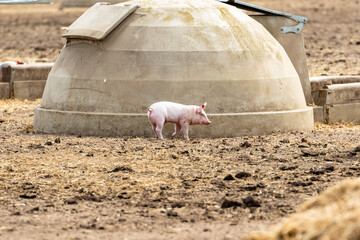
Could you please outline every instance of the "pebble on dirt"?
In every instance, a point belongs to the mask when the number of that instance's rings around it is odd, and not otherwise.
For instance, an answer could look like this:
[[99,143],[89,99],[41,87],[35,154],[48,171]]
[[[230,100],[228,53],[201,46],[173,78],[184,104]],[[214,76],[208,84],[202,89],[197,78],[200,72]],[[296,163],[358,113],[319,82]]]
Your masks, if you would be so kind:
[[226,175],[228,176],[225,176],[223,180],[229,181],[234,180],[236,179],[230,174]]
[[235,178],[241,179],[251,177],[251,174],[247,172],[238,172],[235,176]]
[[108,171],[108,173],[112,173],[121,171],[134,172],[134,170],[129,167],[124,166],[120,166],[118,167],[117,167],[110,171]]
[[242,207],[244,205],[240,202],[232,200],[224,199],[221,205],[221,208],[229,208],[234,207],[234,208],[238,207]]
[[242,200],[245,207],[261,207],[261,206],[260,202],[255,199],[254,198],[253,196],[249,196],[243,199]]
[[19,196],[20,198],[29,199],[33,199],[37,197],[38,196],[31,194],[32,195],[25,194],[23,194]]

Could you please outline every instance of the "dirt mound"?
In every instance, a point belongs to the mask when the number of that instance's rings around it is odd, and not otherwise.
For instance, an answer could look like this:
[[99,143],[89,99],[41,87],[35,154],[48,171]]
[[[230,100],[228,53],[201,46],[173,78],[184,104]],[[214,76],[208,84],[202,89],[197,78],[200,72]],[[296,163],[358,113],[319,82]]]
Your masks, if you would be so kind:
[[299,212],[293,215],[280,226],[269,232],[260,234],[247,238],[247,240],[264,240],[305,239],[321,239],[336,240],[340,239],[345,240],[356,239],[360,239],[360,178],[346,181],[328,189],[320,195],[304,203]]

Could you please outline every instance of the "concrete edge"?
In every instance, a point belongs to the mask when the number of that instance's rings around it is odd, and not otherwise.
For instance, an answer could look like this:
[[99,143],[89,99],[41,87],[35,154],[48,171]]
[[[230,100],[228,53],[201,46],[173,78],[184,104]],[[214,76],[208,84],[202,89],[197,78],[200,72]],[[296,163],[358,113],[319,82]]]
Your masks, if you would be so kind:
[[[44,109],[37,105],[34,115],[34,129],[39,132],[43,133],[60,134],[85,135],[116,137],[117,136],[128,136],[151,137],[155,136],[148,121],[146,113],[137,114],[115,113],[95,113],[83,112],[61,111]],[[314,125],[313,109],[310,106],[304,109],[287,111],[273,112],[243,113],[217,114],[208,114],[209,119],[213,122],[210,126],[198,125],[194,125],[190,127],[190,137],[204,137],[208,138],[219,137],[234,137],[248,135],[262,135],[274,132],[303,131],[312,130]],[[166,124],[164,130],[164,136],[169,137],[174,130],[174,124]],[[234,128],[238,130],[233,131]]]
[[345,76],[324,76],[310,77],[311,92],[317,91],[327,85],[336,84],[355,83],[360,82],[360,75],[349,75]]
[[31,63],[15,65],[14,66],[10,66],[11,69],[18,70],[38,69],[45,69],[52,68],[54,66],[54,62],[46,62],[42,63]]
[[340,104],[328,105],[326,110],[327,112],[327,123],[331,123],[343,121],[347,122],[360,123],[360,103],[348,103],[346,104]]
[[314,122],[316,122],[325,123],[326,119],[325,116],[326,118],[326,108],[323,106],[313,106],[312,109],[313,107]]
[[30,81],[14,81],[12,87],[13,87],[12,92],[14,98],[19,99],[34,99],[41,98],[46,84],[46,80],[37,80],[33,81],[29,80]]
[[[217,114],[207,113],[207,117],[214,116],[248,116],[252,115],[256,116],[263,115],[274,115],[288,113],[298,113],[310,111],[308,110],[312,108],[307,107],[303,109],[293,110],[277,111],[257,112],[253,112],[233,113],[221,113]],[[40,109],[44,111],[50,112],[54,112],[72,114],[96,115],[100,115],[109,116],[109,115],[114,116],[146,116],[147,118],[147,113],[117,113],[97,112],[90,112],[74,111],[70,111],[56,110],[43,108],[37,105],[35,109]]]
[[10,97],[10,87],[8,82],[0,82],[0,99],[9,99]]

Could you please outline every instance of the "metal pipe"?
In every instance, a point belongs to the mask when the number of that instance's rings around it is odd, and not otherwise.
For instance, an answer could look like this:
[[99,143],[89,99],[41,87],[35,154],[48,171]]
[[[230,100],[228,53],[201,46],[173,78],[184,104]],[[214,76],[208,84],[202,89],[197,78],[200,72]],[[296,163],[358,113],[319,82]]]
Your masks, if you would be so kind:
[[268,9],[254,5],[239,1],[235,0],[217,0],[217,1],[237,7],[241,9],[256,12],[262,13],[268,15],[282,16],[285,17],[289,18],[298,22],[299,24],[295,26],[285,27],[281,27],[281,32],[284,33],[300,33],[304,24],[309,20],[306,17],[294,15],[278,11]]

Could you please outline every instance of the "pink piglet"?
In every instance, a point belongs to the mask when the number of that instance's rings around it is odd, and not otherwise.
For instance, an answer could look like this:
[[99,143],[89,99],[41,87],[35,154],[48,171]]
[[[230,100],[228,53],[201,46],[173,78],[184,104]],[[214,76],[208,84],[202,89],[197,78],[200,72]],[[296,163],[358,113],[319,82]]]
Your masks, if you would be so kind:
[[177,103],[163,101],[152,104],[148,109],[147,115],[150,123],[157,138],[163,140],[162,130],[165,123],[175,123],[175,131],[172,135],[172,137],[175,137],[182,131],[186,140],[189,140],[188,131],[189,133],[189,125],[201,124],[208,125],[211,123],[206,114],[204,110],[207,103],[206,102],[201,106],[189,105],[185,105]]

